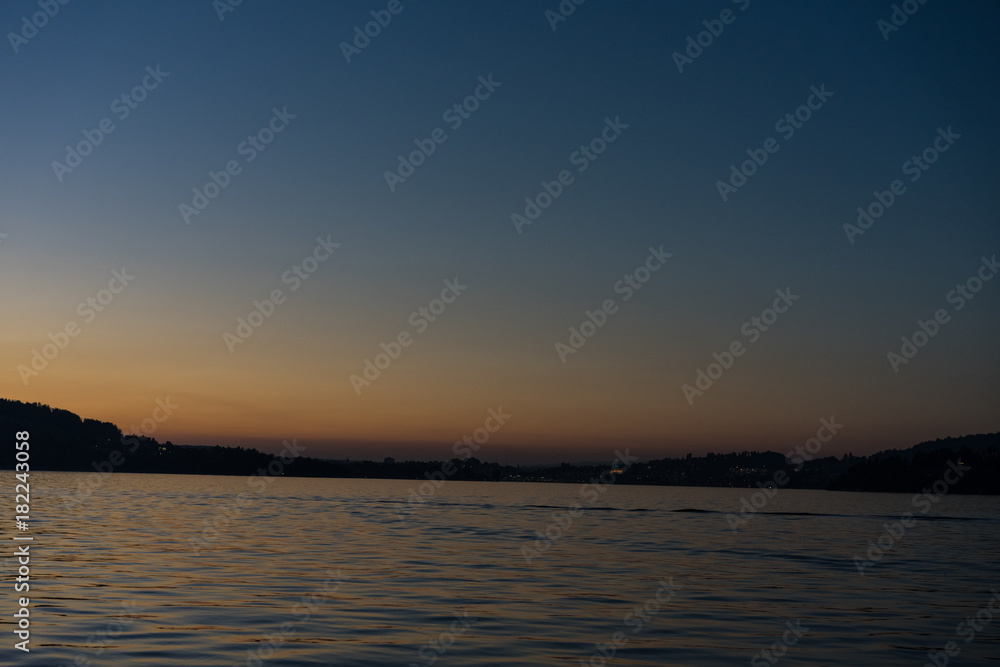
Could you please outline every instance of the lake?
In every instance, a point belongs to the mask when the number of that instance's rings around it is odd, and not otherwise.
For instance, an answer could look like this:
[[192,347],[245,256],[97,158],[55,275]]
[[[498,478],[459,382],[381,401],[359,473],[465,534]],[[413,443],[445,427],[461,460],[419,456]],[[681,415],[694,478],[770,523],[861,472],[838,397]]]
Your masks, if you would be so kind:
[[[911,495],[778,490],[769,498],[756,489],[539,484],[448,481],[440,488],[403,480],[271,478],[32,472],[32,482],[31,549],[31,653],[13,650],[15,593],[4,584],[2,665],[292,666],[297,665],[732,665],[922,665],[952,642],[954,665],[997,665],[1000,660],[1000,621],[990,609],[992,591],[1000,590],[1000,497],[945,496],[915,506]],[[0,473],[8,517],[15,483],[11,470]],[[4,580],[12,582],[18,567],[4,548]],[[11,543],[11,520],[4,519],[4,540]],[[743,523],[732,528],[745,498]]]

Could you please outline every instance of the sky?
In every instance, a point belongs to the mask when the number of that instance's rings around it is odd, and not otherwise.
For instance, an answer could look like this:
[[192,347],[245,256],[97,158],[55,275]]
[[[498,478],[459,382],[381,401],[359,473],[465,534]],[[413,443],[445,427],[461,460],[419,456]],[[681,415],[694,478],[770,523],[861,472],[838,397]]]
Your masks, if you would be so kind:
[[0,396],[59,407],[174,443],[245,445],[276,452],[293,437],[318,458],[446,458],[453,442],[480,432],[480,459],[515,463],[612,459],[624,447],[643,458],[750,449],[785,451],[815,436],[823,418],[843,425],[824,447],[826,455],[865,454],[942,437],[998,430],[1000,302],[997,168],[1000,145],[996,3],[908,3],[834,2],[443,2],[73,2],[63,5],[16,0],[0,6],[0,75],[5,83],[0,134]]

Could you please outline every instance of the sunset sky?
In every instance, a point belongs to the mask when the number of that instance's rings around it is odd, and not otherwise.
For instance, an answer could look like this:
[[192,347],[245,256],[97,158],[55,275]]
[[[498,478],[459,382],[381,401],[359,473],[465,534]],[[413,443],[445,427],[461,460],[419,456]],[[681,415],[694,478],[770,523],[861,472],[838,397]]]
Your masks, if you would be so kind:
[[[0,397],[45,403],[130,429],[152,417],[159,398],[178,405],[152,435],[181,444],[243,444],[274,452],[294,436],[320,458],[446,458],[452,442],[482,426],[492,407],[512,415],[478,454],[491,461],[609,460],[625,445],[644,458],[749,448],[785,451],[814,435],[823,417],[845,424],[825,452],[864,454],[934,438],[1000,430],[1000,280],[984,280],[1000,250],[998,4],[927,2],[885,39],[878,25],[892,14],[891,2],[585,2],[561,22],[545,16],[550,2],[266,2],[247,0],[222,16],[209,0],[163,3],[71,2],[19,40],[38,3],[19,0],[0,6],[2,99],[0,139]],[[581,348],[561,358],[556,346],[610,298],[615,306]],[[745,350],[700,396],[683,391],[737,340]],[[894,369],[889,358],[940,309],[942,324],[912,359]],[[401,334],[410,341],[369,386],[350,380]],[[276,289],[283,299],[244,342],[227,338]],[[718,184],[753,155],[767,157],[724,201]],[[877,198],[895,200],[861,235],[844,230]],[[386,178],[417,143],[435,148],[406,178]],[[750,323],[790,289],[797,298],[764,332]],[[528,225],[511,221],[546,189],[559,195]],[[689,63],[675,58],[699,32],[723,28]],[[359,49],[354,29],[386,15],[392,19]],[[618,282],[653,265],[639,290]],[[211,171],[225,187],[201,202]],[[971,279],[972,299],[948,294]],[[934,164],[905,165],[928,148]],[[42,366],[43,347],[67,344]],[[83,141],[85,157],[66,156]],[[431,323],[418,309],[439,309]]]

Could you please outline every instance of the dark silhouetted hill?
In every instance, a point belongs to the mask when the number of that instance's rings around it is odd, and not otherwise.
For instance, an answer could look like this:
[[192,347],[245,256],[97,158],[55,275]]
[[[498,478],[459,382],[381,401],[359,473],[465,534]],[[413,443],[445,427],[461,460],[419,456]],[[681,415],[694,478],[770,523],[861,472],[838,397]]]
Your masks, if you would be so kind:
[[[961,472],[957,482],[948,486],[948,493],[971,494],[1000,494],[1000,433],[963,436],[924,442],[904,450],[889,450],[875,454],[854,464],[843,474],[832,480],[829,488],[833,490],[919,493],[931,487],[937,480],[952,480]],[[944,478],[950,466],[954,471]],[[952,464],[959,466],[956,471]]]
[[522,467],[483,462],[475,458],[434,461],[334,461],[303,457],[280,457],[241,447],[175,445],[144,436],[127,435],[111,423],[81,418],[73,413],[40,404],[0,399],[0,431],[7,433],[10,446],[0,447],[0,470],[15,467],[13,440],[16,431],[30,431],[30,470],[227,475],[279,474],[284,476],[403,479],[426,480],[433,478],[472,481],[509,481],[583,483],[613,479],[618,484],[627,484],[755,488],[760,485],[790,488],[919,493],[942,477],[950,462],[968,467],[957,484],[949,486],[949,493],[1000,494],[1000,433],[959,437],[922,443],[904,450],[888,450],[869,457],[822,457],[794,466],[781,453],[752,451],[659,459],[634,464],[608,478],[610,465],[565,463],[547,467]]

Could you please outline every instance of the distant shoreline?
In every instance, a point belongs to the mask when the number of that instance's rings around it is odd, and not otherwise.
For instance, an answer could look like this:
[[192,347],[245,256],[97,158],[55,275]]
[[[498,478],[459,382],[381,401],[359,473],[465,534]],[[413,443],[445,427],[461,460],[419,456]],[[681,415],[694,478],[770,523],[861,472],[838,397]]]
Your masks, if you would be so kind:
[[[867,456],[815,457],[800,448],[794,453],[748,451],[641,461],[625,452],[616,451],[616,460],[605,464],[562,464],[545,467],[508,465],[481,461],[469,451],[463,456],[441,461],[398,461],[388,456],[382,461],[334,461],[301,456],[306,448],[288,441],[277,455],[240,447],[174,445],[145,436],[123,435],[119,427],[44,405],[0,399],[0,428],[32,432],[31,470],[52,472],[174,474],[250,477],[253,484],[266,485],[268,478],[283,477],[350,479],[401,479],[438,487],[444,480],[689,487],[749,489],[791,488],[821,490],[895,493],[925,493],[947,474],[958,478],[947,486],[949,494],[974,495],[1000,495],[1000,433],[970,435],[921,443],[904,450],[891,450]],[[14,470],[14,448],[0,451],[0,470]]]

